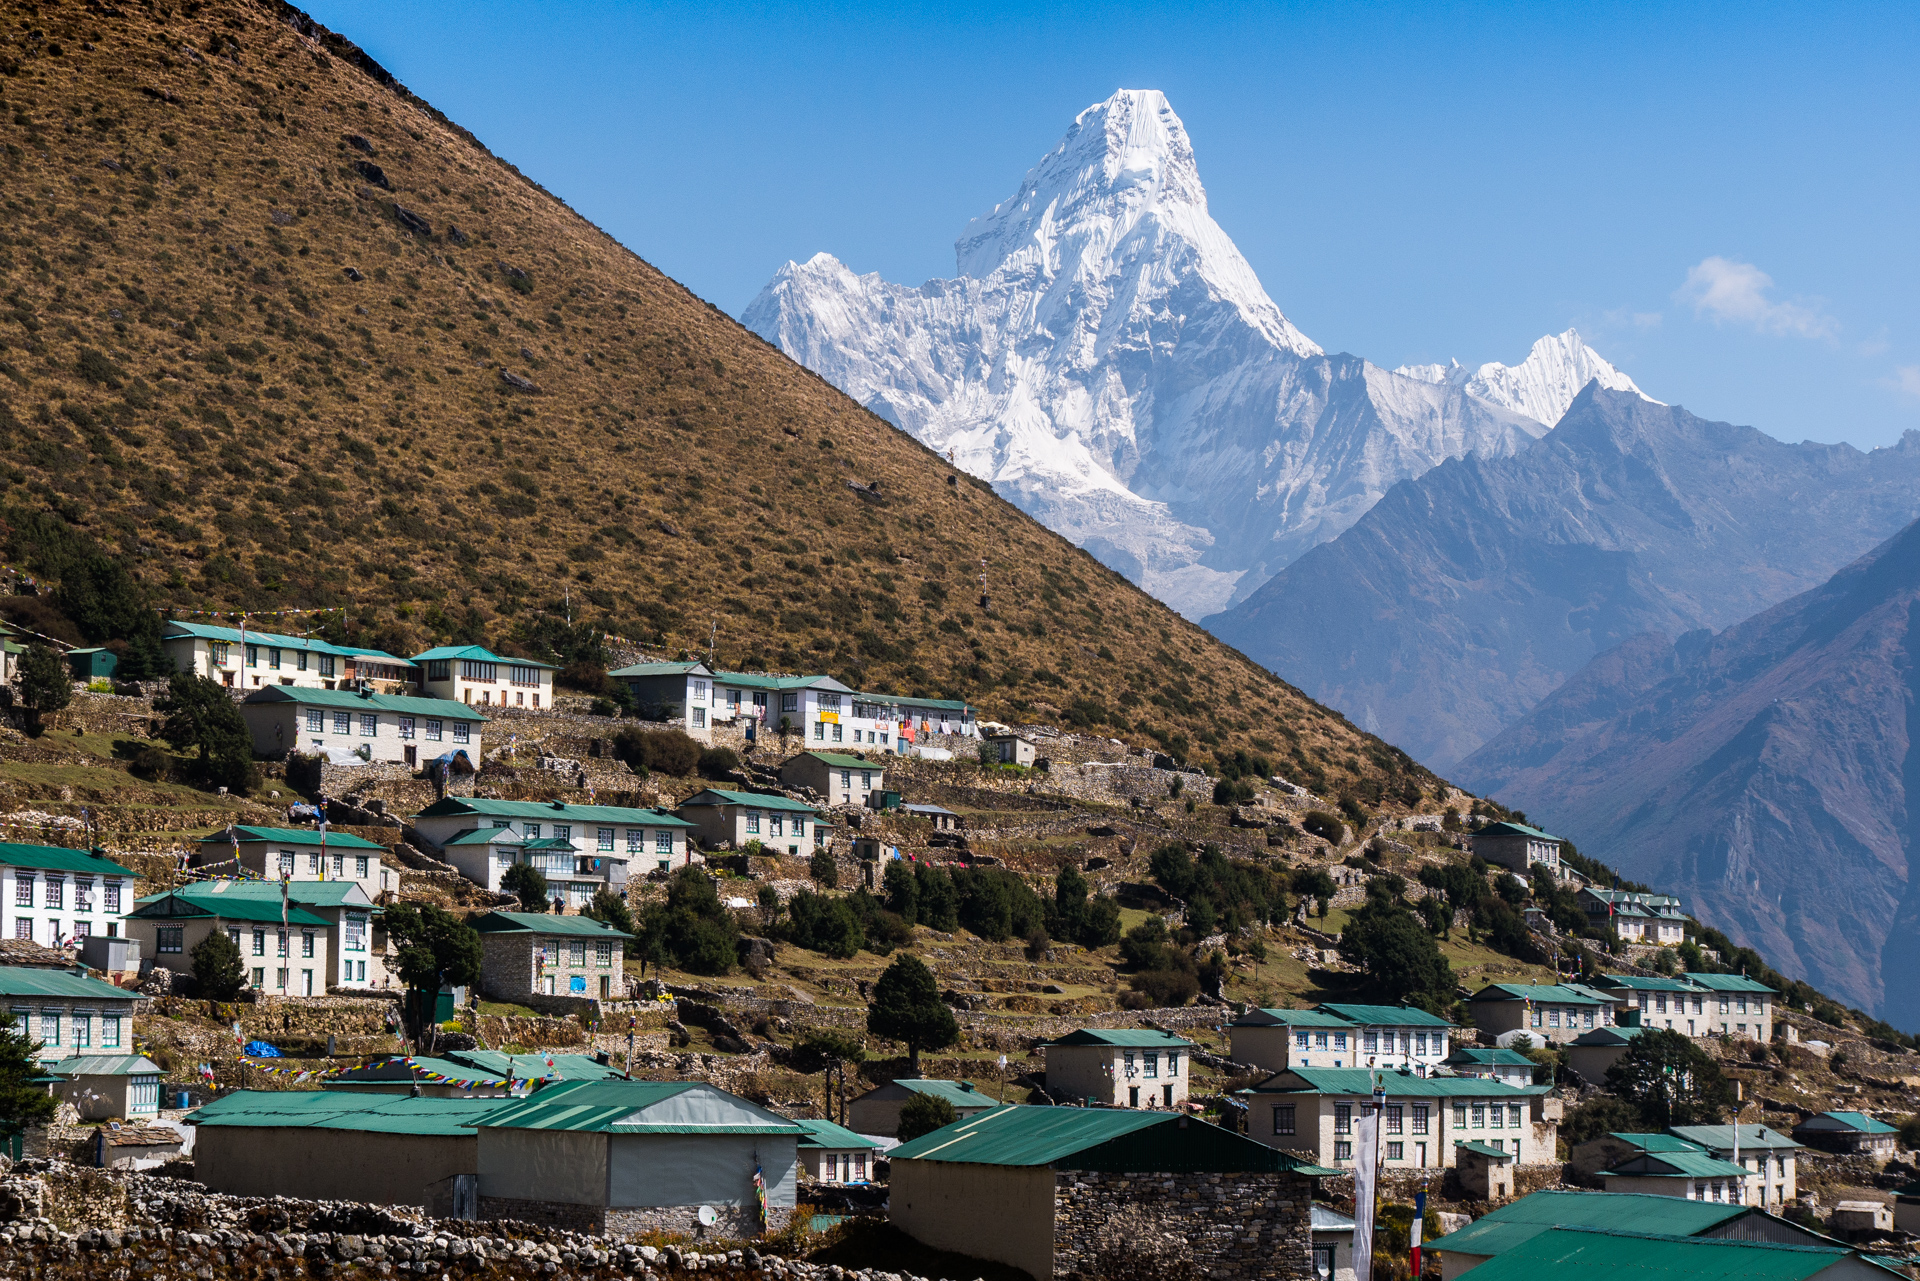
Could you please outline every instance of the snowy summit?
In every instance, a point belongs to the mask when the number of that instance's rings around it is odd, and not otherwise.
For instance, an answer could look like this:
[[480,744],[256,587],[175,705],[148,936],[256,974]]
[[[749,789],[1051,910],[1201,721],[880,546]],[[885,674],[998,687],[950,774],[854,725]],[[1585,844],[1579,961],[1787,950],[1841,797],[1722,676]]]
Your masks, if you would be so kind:
[[747,326],[1190,617],[1199,618],[1240,600],[1305,550],[1342,532],[1396,482],[1466,452],[1507,455],[1544,433],[1589,376],[1610,387],[1633,386],[1570,333],[1542,340],[1521,366],[1486,365],[1472,374],[1437,365],[1390,372],[1351,355],[1328,355],[1284,316],[1226,233],[1210,217],[1191,142],[1181,121],[1158,90],[1124,90],[1086,110],[1008,199],[968,225],[956,242],[956,277],[911,287],[856,273],[828,253],[784,266],[741,316]]

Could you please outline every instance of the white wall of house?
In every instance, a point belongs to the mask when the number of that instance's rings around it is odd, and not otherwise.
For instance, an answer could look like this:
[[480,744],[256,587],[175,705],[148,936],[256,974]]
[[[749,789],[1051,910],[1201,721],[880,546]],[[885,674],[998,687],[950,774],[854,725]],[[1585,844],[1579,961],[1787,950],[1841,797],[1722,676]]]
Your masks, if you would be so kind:
[[[285,877],[293,881],[355,881],[371,902],[384,890],[393,888],[391,872],[383,865],[382,850],[330,845],[323,850],[319,844],[243,841],[239,845],[239,865],[271,881]],[[201,845],[196,861],[203,864],[231,857],[233,846],[215,843]]]
[[522,841],[562,839],[571,843],[572,857],[557,851],[533,851],[546,857],[532,862],[551,880],[558,876],[574,878],[576,858],[603,859],[608,875],[598,878],[616,889],[624,887],[629,877],[656,871],[675,871],[689,864],[694,853],[690,830],[679,826],[582,821],[573,816],[563,821],[508,820],[468,814],[414,817],[411,821],[421,834],[442,847],[448,858],[469,879],[498,891],[500,877],[515,859],[502,860],[503,847],[491,847],[491,856],[483,861],[461,852],[480,847],[444,845],[462,832],[478,827],[501,827],[514,833]]
[[1074,1046],[1051,1045],[1044,1048],[1048,1090],[1064,1090],[1076,1098],[1090,1098],[1119,1108],[1176,1108],[1187,1099],[1189,1071],[1186,1050],[1179,1048],[1158,1049],[1099,1045]]
[[119,875],[91,874],[0,865],[0,937],[29,940],[52,947],[56,939],[100,935],[117,936],[124,933],[125,913],[133,908],[131,879]]
[[43,1061],[70,1057],[76,1054],[133,1053],[133,1001],[97,1000],[34,996],[0,997],[0,1006],[13,1015],[16,1027],[43,1044],[37,1058]]
[[163,639],[162,646],[176,668],[235,688],[256,689],[274,685],[333,689],[347,677],[347,658],[317,649],[283,643],[277,638],[273,643],[216,641],[204,637],[180,636]]
[[[1455,1164],[1454,1144],[1470,1140],[1517,1153],[1520,1164],[1554,1161],[1560,1101],[1519,1094],[1453,1098],[1428,1096],[1387,1099],[1380,1134],[1383,1165],[1389,1169],[1447,1168]],[[1355,1132],[1366,1097],[1303,1093],[1257,1093],[1250,1096],[1248,1135],[1269,1146],[1303,1155],[1324,1166],[1353,1168]]]
[[427,660],[419,665],[421,686],[427,696],[447,699],[477,707],[511,707],[550,711],[553,706],[553,669],[507,660],[454,659]]
[[481,758],[481,722],[394,712],[369,703],[366,707],[303,706],[292,701],[241,705],[257,755],[274,758],[291,751],[311,752],[324,748],[340,753],[368,749],[370,762],[400,763],[416,767],[453,750],[464,750],[476,766]]

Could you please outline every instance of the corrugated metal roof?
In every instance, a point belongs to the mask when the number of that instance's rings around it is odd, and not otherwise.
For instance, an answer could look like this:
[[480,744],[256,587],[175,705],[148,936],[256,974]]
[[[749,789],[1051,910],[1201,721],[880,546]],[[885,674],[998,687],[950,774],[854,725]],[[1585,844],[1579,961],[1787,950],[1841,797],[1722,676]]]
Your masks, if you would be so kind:
[[1829,1130],[1837,1132],[1852,1131],[1867,1133],[1896,1133],[1896,1128],[1857,1111],[1825,1111],[1817,1114],[1800,1123],[1796,1128],[1805,1128],[1815,1130]]
[[1481,829],[1472,835],[1517,835],[1549,841],[1559,842],[1563,839],[1525,824],[1510,822],[1495,822]]
[[[781,796],[747,793],[724,789],[708,788],[694,794],[681,803],[681,808],[696,805],[733,805],[817,814],[813,806]],[[875,765],[867,768],[880,768]]]
[[466,1084],[494,1087],[505,1087],[505,1075],[477,1069],[455,1060],[417,1056],[412,1058],[397,1057],[342,1071],[322,1083],[326,1089],[372,1084],[418,1081],[436,1084]]
[[11,966],[0,966],[0,997],[50,997],[72,999],[136,1001],[148,998],[98,979],[74,974],[70,970]]
[[1082,1028],[1044,1044],[1069,1047],[1078,1046],[1103,1046],[1133,1048],[1195,1048],[1192,1043],[1174,1034],[1156,1029],[1104,1029]]
[[401,696],[307,687],[274,685],[262,688],[244,699],[243,704],[287,703],[378,712],[384,711],[432,719],[486,722],[491,719],[461,702],[425,697]]
[[1665,1153],[1670,1152],[1700,1152],[1706,1149],[1678,1135],[1666,1133],[1628,1132],[1611,1132],[1608,1136],[1643,1152]]
[[1695,985],[1682,979],[1659,976],[1635,976],[1606,974],[1594,985],[1601,987],[1616,987],[1629,990],[1642,991],[1693,992],[1699,990]]
[[[315,828],[295,829],[275,828],[236,824],[232,830],[238,833],[242,844],[254,842],[275,842],[285,844],[319,846],[322,842],[320,832]],[[329,849],[363,849],[384,853],[384,846],[346,832],[329,831],[324,842]],[[226,828],[200,838],[201,843],[232,844]]]
[[916,1078],[895,1079],[891,1084],[917,1094],[931,1095],[945,1099],[957,1108],[972,1109],[999,1107],[998,1101],[963,1082],[940,1079]]
[[[1786,1133],[1760,1124],[1743,1124],[1739,1127],[1739,1146],[1741,1150],[1768,1149],[1796,1150],[1802,1147]],[[1728,1125],[1670,1126],[1670,1134],[1710,1150],[1731,1150],[1733,1143],[1733,1126]]]
[[[856,769],[879,772],[887,768],[883,763],[871,761],[849,755],[809,751],[800,755],[810,757],[834,768]],[[782,764],[792,764],[791,760]]]
[[1462,1229],[1431,1241],[1426,1248],[1482,1256],[1500,1255],[1556,1225],[1612,1227],[1621,1223],[1633,1223],[1644,1229],[1688,1237],[1754,1211],[1751,1207],[1648,1194],[1583,1191],[1540,1191],[1493,1210]]
[[1474,1269],[1478,1281],[1536,1281],[1543,1276],[1558,1281],[1619,1281],[1623,1278],[1675,1277],[1690,1281],[1795,1281],[1814,1276],[1850,1257],[1884,1267],[1845,1247],[1803,1246],[1696,1236],[1667,1236],[1590,1227],[1551,1227]]
[[[1319,1009],[1262,1008],[1248,1011],[1229,1026],[1262,1026],[1319,1027],[1351,1030],[1354,1025],[1350,1021]],[[1258,1015],[1269,1016],[1265,1019],[1254,1017]]]
[[1517,1051],[1501,1048],[1462,1047],[1453,1051],[1445,1061],[1450,1065],[1457,1062],[1486,1066],[1514,1066],[1533,1067],[1533,1061]]
[[[198,919],[212,917],[255,924],[271,923],[277,925],[283,920],[277,891],[271,900],[246,896],[196,896],[176,891],[143,901],[141,907],[128,914],[128,919],[147,920]],[[300,906],[290,904],[285,913],[286,924],[325,927],[329,922]]]
[[1494,1000],[1530,1000],[1536,1002],[1567,1004],[1613,1004],[1612,999],[1573,985],[1490,984],[1470,996],[1469,1001]]
[[1007,1105],[964,1119],[889,1151],[889,1159],[1024,1167],[1069,1165],[1073,1168],[1163,1172],[1251,1170],[1289,1170],[1305,1174],[1331,1173],[1239,1134],[1181,1114],[1143,1110]]
[[69,1077],[92,1076],[156,1075],[164,1073],[160,1066],[141,1055],[81,1055],[59,1060],[42,1060],[39,1066],[42,1071]]
[[239,1091],[204,1105],[187,1116],[188,1123],[202,1126],[311,1128],[431,1136],[474,1136],[476,1125],[496,1110],[518,1105],[511,1099],[461,1099],[343,1091]]
[[799,1147],[841,1150],[866,1148],[873,1149],[879,1146],[875,1141],[829,1121],[814,1119],[796,1119],[794,1123],[805,1132],[799,1142]]
[[699,674],[712,676],[712,672],[704,664],[696,662],[660,662],[630,665],[607,672],[609,678],[637,678],[659,676]]
[[1511,1161],[1516,1158],[1516,1154],[1492,1147],[1487,1144],[1475,1141],[1457,1141],[1454,1145],[1456,1149],[1468,1151],[1500,1161]]
[[573,822],[631,826],[692,827],[689,822],[659,810],[597,805],[578,805],[558,800],[543,802],[498,800],[486,798],[448,796],[425,808],[415,818],[465,815],[546,821],[569,820]]
[[964,711],[970,706],[966,701],[863,692],[854,692],[853,698],[859,701],[888,705],[939,710]]
[[[485,1125],[502,1128],[605,1132],[628,1134],[728,1134],[801,1135],[801,1129],[793,1122],[711,1086],[697,1082],[651,1082],[620,1080],[563,1082],[546,1087],[531,1097],[487,1118]],[[682,1122],[650,1123],[643,1117],[647,1109],[688,1091],[704,1091],[721,1097],[732,1111],[757,1113],[764,1121],[705,1124]]]
[[479,645],[434,647],[415,655],[412,660],[415,664],[442,659],[462,659],[552,670],[559,670],[554,665],[527,658],[512,658],[501,656]]
[[86,850],[34,844],[0,843],[0,864],[33,869],[87,873],[118,876],[136,876],[132,870]]
[[1712,973],[1690,973],[1688,977],[1695,985],[1717,991],[1738,992],[1756,992],[1778,995],[1776,990],[1761,982],[1740,975]]
[[1552,1086],[1507,1084],[1491,1078],[1466,1076],[1430,1077],[1360,1068],[1316,1068],[1300,1067],[1274,1074],[1253,1088],[1253,1093],[1312,1093],[1361,1097],[1371,1094],[1376,1080],[1382,1085],[1388,1098],[1414,1097],[1511,1098],[1547,1093]]
[[476,828],[442,842],[442,847],[455,846],[501,844],[523,844],[523,840],[510,826],[497,828]]
[[827,675],[796,676],[776,676],[767,674],[724,671],[714,673],[716,682],[746,688],[762,688],[772,690],[793,690],[818,687],[826,690],[852,694],[851,688]]
[[1703,1150],[1690,1147],[1684,1150],[1647,1151],[1618,1163],[1613,1169],[1601,1172],[1602,1177],[1683,1177],[1716,1180],[1738,1180],[1747,1178],[1751,1172],[1721,1159]]
[[[252,900],[272,903],[277,911],[282,885],[276,880],[215,879],[187,884],[170,893],[213,907],[241,900]],[[327,907],[353,906],[372,908],[372,904],[358,880],[345,879],[336,881],[290,880],[285,884],[290,903]],[[141,897],[140,903],[156,902],[168,895],[161,894]]]
[[472,922],[473,928],[482,933],[519,932],[601,938],[629,938],[633,937],[605,923],[588,917],[516,912],[494,911]]
[[1568,1044],[1581,1047],[1627,1045],[1636,1037],[1654,1029],[1638,1025],[1616,1025],[1592,1029]]
[[[510,1073],[515,1080],[602,1080],[618,1074],[610,1065],[600,1063],[591,1056],[582,1054],[526,1054],[510,1055],[501,1051],[472,1050],[468,1051],[450,1051],[444,1056],[451,1062],[505,1079]],[[547,1062],[549,1056],[553,1060],[552,1067]]]
[[1322,1003],[1318,1008],[1331,1012],[1359,1025],[1435,1027],[1449,1028],[1455,1026],[1448,1020],[1413,1007],[1338,1003]]

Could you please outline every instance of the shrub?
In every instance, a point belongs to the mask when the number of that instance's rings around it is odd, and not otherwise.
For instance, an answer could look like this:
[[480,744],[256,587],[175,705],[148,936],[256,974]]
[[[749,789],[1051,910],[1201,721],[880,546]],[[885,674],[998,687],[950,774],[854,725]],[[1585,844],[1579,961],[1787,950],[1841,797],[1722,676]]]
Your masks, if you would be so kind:
[[699,775],[710,780],[723,780],[733,772],[740,769],[740,759],[733,749],[725,747],[713,747],[702,751],[695,766]]
[[809,872],[812,879],[823,888],[829,889],[836,888],[838,883],[837,863],[832,854],[824,849],[817,849],[811,857]]
[[1336,845],[1341,844],[1346,838],[1346,826],[1337,816],[1321,810],[1310,810],[1302,817],[1301,824],[1306,832]]
[[1161,970],[1148,970],[1132,976],[1130,985],[1134,992],[1145,995],[1155,1007],[1172,1007],[1185,1005],[1199,995],[1200,987],[1197,972],[1186,968]]
[[201,998],[216,1001],[232,1001],[245,985],[245,973],[240,949],[225,930],[217,928],[191,950],[190,957],[198,994]]
[[516,862],[505,870],[501,878],[502,889],[518,896],[523,910],[528,912],[543,913],[547,911],[550,903],[548,883],[542,871],[528,863]]
[[314,796],[321,790],[323,758],[317,754],[309,755],[296,752],[290,754],[286,762],[285,775],[288,786],[303,795]]
[[958,1118],[952,1102],[938,1096],[927,1094],[916,1094],[901,1107],[896,1138],[902,1143],[906,1143],[954,1123]]
[[853,909],[845,899],[834,898],[802,890],[792,898],[787,906],[788,918],[785,933],[788,940],[801,947],[842,959],[849,959],[858,953],[865,941],[864,931]]
[[613,744],[614,755],[638,771],[657,771],[679,777],[690,775],[700,760],[702,749],[699,743],[683,731],[676,729],[643,730],[625,729],[616,734]]

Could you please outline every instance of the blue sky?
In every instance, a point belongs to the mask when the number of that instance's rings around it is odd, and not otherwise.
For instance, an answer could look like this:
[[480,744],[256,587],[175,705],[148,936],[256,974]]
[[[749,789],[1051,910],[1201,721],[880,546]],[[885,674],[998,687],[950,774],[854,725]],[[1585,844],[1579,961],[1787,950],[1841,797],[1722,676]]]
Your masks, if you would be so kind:
[[1190,129],[1213,212],[1290,318],[1320,344],[1379,362],[1519,360],[1534,337],[1573,325],[1653,396],[1783,437],[1886,445],[1920,417],[1920,6],[1387,5],[763,6],[317,0],[312,15],[358,42],[411,87],[634,250],[733,315],[784,261],[827,249],[857,269],[912,283],[953,273],[952,241],[967,221],[1007,196],[1081,109],[1122,87],[1163,89]]

